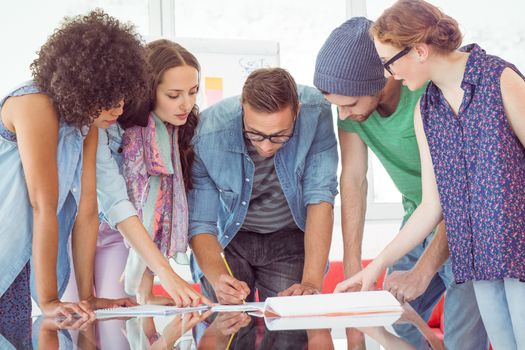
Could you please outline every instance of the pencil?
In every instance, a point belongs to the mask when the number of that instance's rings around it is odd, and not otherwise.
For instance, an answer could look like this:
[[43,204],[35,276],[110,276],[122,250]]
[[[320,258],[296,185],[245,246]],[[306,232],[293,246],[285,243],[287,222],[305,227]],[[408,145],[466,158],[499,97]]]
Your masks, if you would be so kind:
[[236,333],[232,333],[229,339],[229,341],[227,345],[226,350],[230,350],[229,349],[232,343],[234,337]]
[[[231,269],[230,269],[229,265],[226,260],[224,252],[221,252],[220,254],[225,265],[231,277],[235,277],[234,276]],[[243,304],[246,304],[244,297],[242,300]],[[230,341],[231,343],[231,338]]]

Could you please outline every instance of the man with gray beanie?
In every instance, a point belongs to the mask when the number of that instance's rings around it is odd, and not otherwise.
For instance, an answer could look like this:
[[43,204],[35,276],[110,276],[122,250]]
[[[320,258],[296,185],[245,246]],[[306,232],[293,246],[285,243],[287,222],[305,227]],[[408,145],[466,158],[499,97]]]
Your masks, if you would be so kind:
[[[356,17],[345,22],[332,32],[318,53],[314,76],[314,84],[325,96],[328,101],[338,106],[339,116],[338,125],[342,164],[340,187],[342,207],[342,224],[344,247],[344,263],[345,279],[350,277],[361,270],[361,252],[366,206],[367,189],[368,147],[374,152],[401,193],[404,210],[403,225],[422,200],[420,157],[413,122],[414,109],[425,87],[413,92],[389,74],[385,79],[387,68],[395,68],[395,61],[390,60],[387,67],[381,62],[368,31],[372,22],[364,17]],[[455,285],[448,257],[448,248],[443,221],[427,238],[424,242],[389,268],[384,288],[388,290],[402,302],[408,301],[423,319],[428,320],[434,307],[446,290],[447,296],[445,303],[445,344],[448,349],[488,349],[488,342],[470,282]],[[406,325],[393,325],[399,335],[417,347],[421,344],[420,333],[416,329]]]

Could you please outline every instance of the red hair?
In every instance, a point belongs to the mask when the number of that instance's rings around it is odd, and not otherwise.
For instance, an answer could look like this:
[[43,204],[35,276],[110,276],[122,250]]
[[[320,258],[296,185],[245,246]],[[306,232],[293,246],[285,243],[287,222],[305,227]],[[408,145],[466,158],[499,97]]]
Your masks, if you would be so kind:
[[453,51],[460,47],[462,40],[462,35],[456,20],[445,14],[438,8],[428,2],[421,0],[399,0],[392,6],[384,11],[383,13],[373,24],[370,29],[370,34],[382,43],[390,44],[399,48],[409,47],[417,43],[425,43],[431,45],[444,53],[448,53]]

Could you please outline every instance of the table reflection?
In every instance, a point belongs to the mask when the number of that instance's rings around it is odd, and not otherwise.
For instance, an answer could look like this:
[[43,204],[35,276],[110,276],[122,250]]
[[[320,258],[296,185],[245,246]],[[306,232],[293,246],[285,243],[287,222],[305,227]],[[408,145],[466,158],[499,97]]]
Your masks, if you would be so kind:
[[[191,350],[196,349],[377,349],[381,347],[385,349],[444,349],[442,343],[433,333],[423,320],[406,304],[402,314],[390,314],[359,316],[316,317],[281,320],[259,317],[240,312],[218,313],[191,313],[162,317],[143,317],[100,319],[93,322],[77,319],[51,319],[39,318],[30,322],[13,322],[14,328],[5,327],[0,330],[0,349],[114,349],[118,350],[167,349]],[[394,328],[401,326],[411,328],[420,335],[420,341],[416,344],[411,344],[395,334]]]

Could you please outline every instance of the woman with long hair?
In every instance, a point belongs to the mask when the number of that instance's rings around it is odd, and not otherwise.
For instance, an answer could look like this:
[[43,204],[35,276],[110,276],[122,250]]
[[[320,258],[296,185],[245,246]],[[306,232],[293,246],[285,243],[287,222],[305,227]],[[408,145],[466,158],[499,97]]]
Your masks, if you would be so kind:
[[[210,302],[198,293],[172,270],[166,258],[186,259],[188,219],[186,193],[191,187],[191,167],[193,159],[193,151],[190,144],[198,121],[198,110],[195,103],[199,85],[199,64],[193,55],[179,45],[167,40],[157,40],[147,45],[146,50],[150,73],[149,89],[143,98],[129,102],[120,123],[110,128],[100,137],[97,158],[97,171],[100,178],[97,183],[102,212],[106,220],[101,226],[96,265],[96,287],[101,295],[121,296],[134,295],[140,303],[172,303],[183,306]],[[173,300],[154,296],[152,292],[153,274],[157,274]],[[128,252],[118,232],[112,229],[116,226],[132,246]],[[124,271],[124,287],[118,282]],[[113,274],[107,274],[108,266],[112,267]]]

